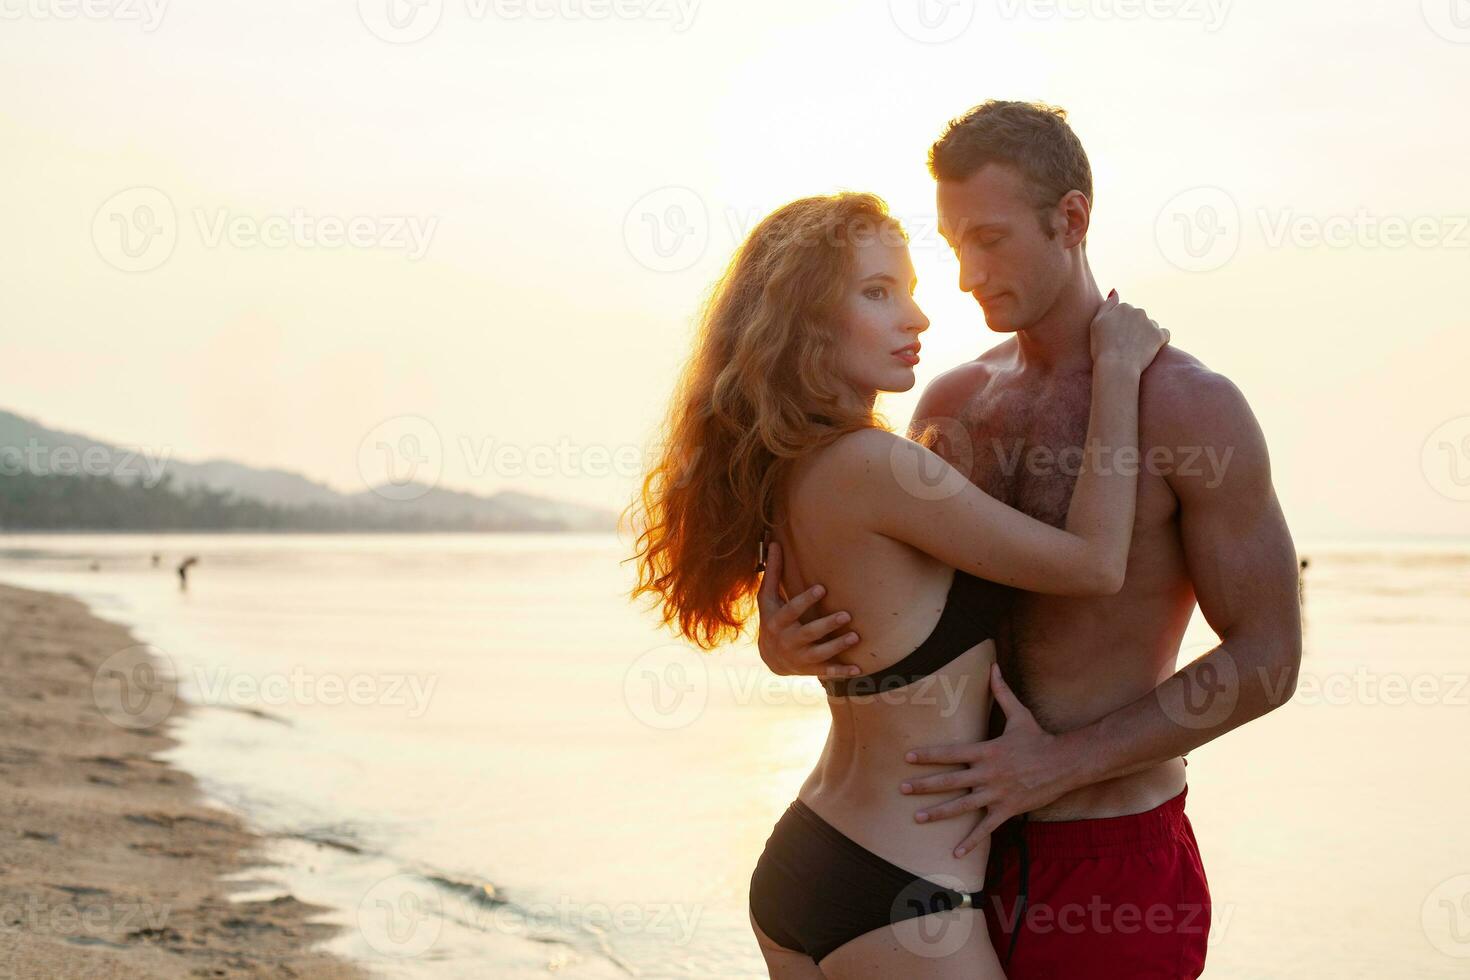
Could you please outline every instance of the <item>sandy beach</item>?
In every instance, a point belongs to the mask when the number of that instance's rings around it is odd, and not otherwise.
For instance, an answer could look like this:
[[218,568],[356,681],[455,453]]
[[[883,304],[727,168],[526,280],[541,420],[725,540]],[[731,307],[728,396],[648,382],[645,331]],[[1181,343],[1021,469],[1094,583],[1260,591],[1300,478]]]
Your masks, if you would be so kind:
[[[350,964],[309,949],[337,932],[337,927],[308,921],[325,910],[279,893],[266,900],[232,901],[231,895],[261,891],[270,884],[239,873],[267,864],[259,838],[235,816],[205,804],[193,777],[155,758],[176,742],[166,734],[172,718],[188,707],[174,698],[170,680],[152,673],[147,651],[123,627],[100,620],[72,599],[0,585],[0,814],[0,976],[34,978],[312,977],[357,978],[367,975]],[[143,681],[147,691],[124,690],[123,678]],[[168,707],[160,724],[150,716],[155,705]],[[132,714],[121,708],[141,704],[149,710]]]

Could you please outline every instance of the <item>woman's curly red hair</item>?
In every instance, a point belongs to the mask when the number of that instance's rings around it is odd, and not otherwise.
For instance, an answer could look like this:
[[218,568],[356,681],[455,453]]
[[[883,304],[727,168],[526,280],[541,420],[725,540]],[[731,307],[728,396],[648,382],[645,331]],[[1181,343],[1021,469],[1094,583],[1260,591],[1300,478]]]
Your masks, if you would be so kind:
[[882,424],[870,410],[856,409],[837,366],[842,335],[837,316],[854,262],[851,246],[864,235],[903,235],[881,198],[868,194],[844,193],[796,200],[767,216],[741,245],[714,288],[701,317],[693,352],[677,385],[664,429],[661,451],[629,509],[635,529],[638,581],[631,596],[653,595],[665,625],[706,650],[738,637],[754,609],[759,542],[775,518],[778,491],[793,460],[852,431]]

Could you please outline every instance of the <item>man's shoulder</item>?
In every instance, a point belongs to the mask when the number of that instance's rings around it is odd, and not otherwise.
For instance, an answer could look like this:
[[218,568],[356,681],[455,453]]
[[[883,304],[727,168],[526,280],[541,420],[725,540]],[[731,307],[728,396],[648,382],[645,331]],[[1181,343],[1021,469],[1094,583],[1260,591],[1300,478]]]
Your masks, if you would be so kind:
[[1242,392],[1227,376],[1208,367],[1198,358],[1170,344],[1161,351],[1143,375],[1140,389],[1141,413],[1145,425],[1211,429],[1221,423],[1237,423],[1251,417],[1249,406]]
[[1140,444],[1151,451],[1164,450],[1174,454],[1177,465],[1168,478],[1177,493],[1188,495],[1193,502],[1223,500],[1220,494],[1201,494],[1196,491],[1214,489],[1227,479],[1232,493],[1250,495],[1253,488],[1270,491],[1269,453],[1263,433],[1243,393],[1227,376],[1212,370],[1187,352],[1167,347],[1144,374],[1140,406]]

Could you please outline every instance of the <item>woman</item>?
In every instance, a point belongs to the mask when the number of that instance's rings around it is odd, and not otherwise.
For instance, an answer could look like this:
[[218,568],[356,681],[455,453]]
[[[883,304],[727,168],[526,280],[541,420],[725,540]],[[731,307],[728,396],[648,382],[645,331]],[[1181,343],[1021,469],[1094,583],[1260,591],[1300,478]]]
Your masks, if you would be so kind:
[[769,538],[781,545],[789,586],[820,578],[839,608],[860,610],[862,640],[840,657],[858,676],[824,680],[833,721],[822,756],[768,841],[751,881],[751,921],[772,978],[1003,977],[977,901],[985,876],[988,842],[956,857],[956,846],[975,825],[952,820],[919,825],[897,787],[913,769],[901,760],[907,745],[979,741],[990,706],[987,673],[994,660],[994,621],[1006,586],[1065,595],[1108,595],[1121,589],[1134,514],[1136,467],[1097,465],[1107,450],[1136,449],[1139,377],[1168,337],[1142,313],[1108,298],[1093,324],[1094,372],[1087,463],[1080,474],[1064,530],[1045,525],[992,499],[924,446],[888,431],[873,414],[877,391],[908,391],[927,319],[912,299],[915,277],[902,230],[873,195],[846,194],[797,200],[768,216],[741,246],[708,302],[694,352],[672,403],[664,454],[645,479],[640,499],[637,595],[655,595],[666,623],[706,650],[741,634],[758,588],[757,554]]

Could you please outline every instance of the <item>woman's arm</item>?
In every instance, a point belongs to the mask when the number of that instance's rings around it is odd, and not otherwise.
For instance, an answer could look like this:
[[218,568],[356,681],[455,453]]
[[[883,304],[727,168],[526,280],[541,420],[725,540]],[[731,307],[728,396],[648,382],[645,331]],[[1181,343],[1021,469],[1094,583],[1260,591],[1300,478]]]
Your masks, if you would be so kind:
[[[894,434],[875,430],[853,433],[828,450],[842,492],[853,491],[873,530],[902,541],[971,574],[1030,591],[1064,595],[1104,595],[1118,592],[1125,574],[1136,503],[1139,379],[1168,336],[1142,312],[1109,299],[1093,322],[1092,409],[1083,460],[1064,529],[1056,529],[992,498],[929,449]],[[1121,461],[1119,450],[1130,451]]]

